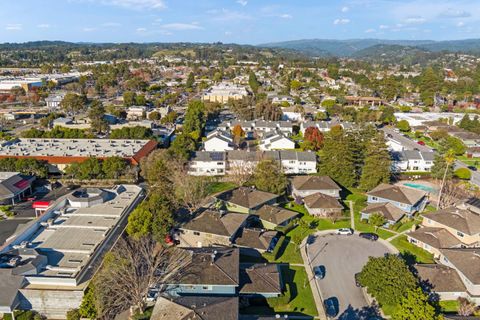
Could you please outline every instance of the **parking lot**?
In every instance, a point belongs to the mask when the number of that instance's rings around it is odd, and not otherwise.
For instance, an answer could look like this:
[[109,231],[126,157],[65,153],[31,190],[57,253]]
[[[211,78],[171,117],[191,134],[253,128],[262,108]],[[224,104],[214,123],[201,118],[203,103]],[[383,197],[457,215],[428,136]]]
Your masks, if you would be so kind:
[[370,312],[369,307],[361,288],[356,286],[354,277],[356,273],[360,272],[370,256],[379,257],[391,252],[389,247],[379,241],[372,241],[361,238],[357,235],[348,236],[344,235],[324,234],[316,237],[314,242],[308,246],[307,251],[308,257],[312,268],[316,266],[323,266],[325,271],[325,278],[316,280],[317,286],[311,290],[320,290],[324,300],[331,299],[335,302],[338,313],[336,318],[344,320],[356,319],[373,319],[367,314]]

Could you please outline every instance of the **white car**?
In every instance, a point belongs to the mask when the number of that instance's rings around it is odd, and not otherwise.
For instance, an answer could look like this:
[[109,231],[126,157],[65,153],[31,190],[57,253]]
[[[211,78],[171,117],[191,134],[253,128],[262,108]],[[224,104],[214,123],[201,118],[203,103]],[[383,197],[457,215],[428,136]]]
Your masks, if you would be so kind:
[[341,228],[336,231],[337,236],[338,235],[353,235],[354,231],[350,228]]

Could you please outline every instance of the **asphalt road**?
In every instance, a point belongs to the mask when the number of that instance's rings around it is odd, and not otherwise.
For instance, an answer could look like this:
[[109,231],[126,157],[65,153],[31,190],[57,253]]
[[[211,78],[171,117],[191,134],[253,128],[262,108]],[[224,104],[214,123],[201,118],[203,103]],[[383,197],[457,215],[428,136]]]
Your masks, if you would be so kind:
[[[480,171],[476,171],[470,170],[471,174],[471,183],[476,184],[474,185],[480,186]],[[467,164],[464,163],[464,162],[457,160],[456,162],[455,160],[454,167],[455,169],[462,168],[468,168]]]
[[332,234],[317,237],[314,243],[309,245],[307,251],[312,267],[317,266],[325,266],[325,279],[317,280],[323,299],[328,299],[334,297],[338,299],[338,314],[337,318],[343,320],[352,319],[363,319],[357,315],[366,310],[369,306],[362,292],[361,288],[356,287],[354,277],[356,273],[360,272],[370,256],[380,257],[390,252],[388,247],[378,241],[374,242],[361,238],[356,235],[349,236]]

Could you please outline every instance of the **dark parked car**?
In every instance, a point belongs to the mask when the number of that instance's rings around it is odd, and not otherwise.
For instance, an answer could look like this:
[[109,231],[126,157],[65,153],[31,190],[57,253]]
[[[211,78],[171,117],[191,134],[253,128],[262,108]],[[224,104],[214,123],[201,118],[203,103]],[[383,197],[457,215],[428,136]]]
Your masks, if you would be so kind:
[[325,277],[326,271],[324,266],[317,266],[313,268],[315,278],[318,279],[323,279]]
[[359,280],[360,273],[356,273],[354,276],[355,280],[355,283],[357,287],[362,287],[362,286]]
[[373,241],[377,241],[379,237],[377,234],[373,233],[360,233],[359,236],[366,239]]
[[339,311],[339,305],[338,300],[336,297],[332,297],[330,298],[329,298],[324,301],[325,310],[327,317],[332,318],[336,317]]
[[474,166],[468,166],[468,169],[472,171],[477,171],[477,168]]

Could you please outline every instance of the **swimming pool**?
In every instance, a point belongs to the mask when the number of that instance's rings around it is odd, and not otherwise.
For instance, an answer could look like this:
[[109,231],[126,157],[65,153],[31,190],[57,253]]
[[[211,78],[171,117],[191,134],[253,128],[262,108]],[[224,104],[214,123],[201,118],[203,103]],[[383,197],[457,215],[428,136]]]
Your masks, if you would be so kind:
[[431,193],[435,193],[434,194],[438,193],[438,190],[435,188],[419,184],[413,183],[404,183],[404,185],[409,187],[417,189]]

